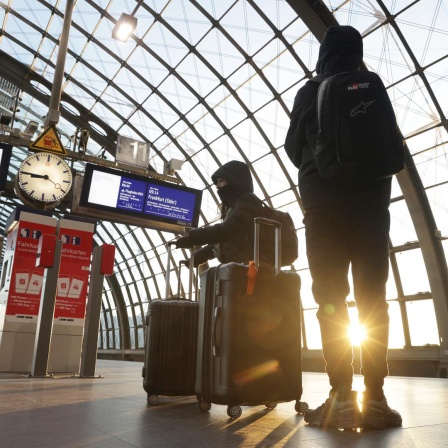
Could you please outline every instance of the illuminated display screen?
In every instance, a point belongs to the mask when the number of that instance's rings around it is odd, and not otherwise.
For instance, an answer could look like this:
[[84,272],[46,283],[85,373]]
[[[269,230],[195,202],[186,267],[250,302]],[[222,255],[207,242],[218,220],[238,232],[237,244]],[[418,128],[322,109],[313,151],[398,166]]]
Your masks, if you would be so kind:
[[87,163],[79,205],[91,208],[95,207],[112,212],[141,218],[146,217],[154,220],[186,227],[197,227],[202,196],[202,191],[186,187],[136,175]]
[[4,191],[6,184],[11,156],[12,152],[12,145],[3,143],[0,143],[0,191]]

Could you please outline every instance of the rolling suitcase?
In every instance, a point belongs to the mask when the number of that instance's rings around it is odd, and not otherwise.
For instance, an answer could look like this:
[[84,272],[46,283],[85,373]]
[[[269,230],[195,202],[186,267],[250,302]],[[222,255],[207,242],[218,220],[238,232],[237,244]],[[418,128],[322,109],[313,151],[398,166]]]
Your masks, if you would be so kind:
[[[307,404],[300,401],[302,394],[300,277],[294,271],[280,271],[280,251],[281,223],[263,218],[255,218],[255,266],[258,270],[252,295],[248,289],[248,277],[253,271],[249,264],[229,263],[210,268],[200,276],[199,321],[196,384],[196,393],[201,411],[209,411],[212,403],[227,405],[227,413],[232,419],[241,416],[241,405],[264,405],[272,410],[278,403],[296,400],[295,409],[298,413],[304,413],[308,408]],[[276,239],[276,268],[259,265],[259,224],[275,226]]]
[[[189,300],[180,297],[180,285],[177,297],[169,298],[169,282],[171,247],[171,241],[168,245],[168,261],[166,277],[166,300],[156,299],[150,302],[146,319],[145,349],[144,364],[142,371],[143,387],[147,394],[147,402],[152,405],[159,404],[159,395],[174,396],[195,396],[196,357],[198,320],[199,303],[193,299],[192,290],[193,264],[190,260]],[[179,265],[179,270],[187,262],[183,261]],[[179,273],[179,286],[180,284],[180,271]]]

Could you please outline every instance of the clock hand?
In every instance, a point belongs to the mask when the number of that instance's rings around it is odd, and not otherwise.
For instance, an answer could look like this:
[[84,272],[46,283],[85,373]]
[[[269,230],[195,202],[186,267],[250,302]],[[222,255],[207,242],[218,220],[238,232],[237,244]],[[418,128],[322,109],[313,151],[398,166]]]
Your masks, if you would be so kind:
[[49,179],[48,175],[42,175],[29,172],[23,171],[20,172],[23,174],[29,175],[33,178],[36,178]]
[[61,185],[58,183],[53,182],[47,175],[46,178],[46,179],[53,183],[55,188],[57,189],[61,189]]
[[48,175],[42,175],[25,171],[22,171],[22,174],[30,175],[32,179],[33,178],[41,178],[47,180],[48,180],[53,183],[56,189],[61,189],[61,185],[58,183],[53,182],[49,177]]

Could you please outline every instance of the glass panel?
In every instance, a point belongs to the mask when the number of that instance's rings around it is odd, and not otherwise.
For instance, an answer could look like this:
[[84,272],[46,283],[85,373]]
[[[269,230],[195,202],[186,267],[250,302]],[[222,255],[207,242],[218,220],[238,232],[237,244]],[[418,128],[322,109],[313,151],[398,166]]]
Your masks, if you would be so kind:
[[136,347],[135,334],[135,330],[134,328],[130,328],[130,347],[131,349],[135,349]]
[[423,300],[421,301],[406,302],[406,306],[409,322],[412,346],[439,345],[439,340],[434,308],[432,300]]
[[[445,115],[448,108],[448,99],[444,93],[446,86],[444,77],[439,75],[441,73],[447,73],[448,69],[448,58],[445,57],[443,58],[435,64],[430,66],[426,71],[425,69],[425,74],[430,84],[431,88],[441,107],[441,110],[445,111]],[[445,130],[445,133],[442,127],[436,130],[440,136],[446,136]],[[428,50],[432,51],[433,46],[429,44]],[[448,13],[444,10],[443,14],[445,15]],[[440,29],[436,31],[440,33]],[[439,46],[439,48],[443,48],[443,46]],[[445,141],[447,139],[441,139]]]
[[[42,29],[46,28],[51,17],[50,9],[38,3],[32,6],[34,7],[27,10],[21,7],[20,14],[22,16],[30,22]],[[23,21],[15,18],[14,15],[10,14],[8,20],[12,20],[10,26],[17,27],[21,30],[23,30],[25,25]],[[37,33],[35,37],[29,36],[32,42],[37,37]],[[2,12],[2,18],[3,16],[3,10]]]
[[[270,154],[253,163],[254,170],[261,183],[261,179],[265,180],[260,185],[266,193],[267,197],[277,195],[275,199],[275,204],[280,204],[281,195],[278,195],[288,189],[290,185],[284,173],[272,155]],[[265,197],[265,193],[259,195],[263,200]],[[295,202],[292,196],[289,196],[289,199]]]
[[156,298],[164,299],[165,297],[166,286],[165,277],[164,275],[156,275],[155,277],[155,281],[156,281],[158,286],[159,294],[158,296],[154,296],[153,299],[158,299]]
[[98,335],[98,342],[97,347],[100,349],[106,349],[106,332],[104,331],[100,331]]
[[209,63],[219,74],[222,78],[227,78],[242,65],[245,63],[245,59],[233,46],[229,41],[218,29],[214,29],[203,38],[197,46],[198,52],[206,58]]
[[114,333],[114,339],[113,341],[115,346],[110,348],[121,349],[120,334],[120,330],[118,329],[116,329]]
[[411,295],[430,291],[429,282],[422,254],[420,249],[415,249],[402,252],[396,254],[397,262],[403,283],[404,295]]
[[138,343],[137,348],[144,348],[145,344],[145,338],[144,329],[142,328],[138,328],[137,331],[138,339]]
[[390,267],[389,271],[389,275],[388,280],[386,284],[386,300],[394,300],[398,298],[398,293],[397,289],[396,280]]
[[143,41],[150,50],[155,53],[159,61],[172,67],[175,67],[188,53],[188,49],[182,45],[181,41],[169,30],[160,23],[156,22],[149,32],[144,36]]
[[418,240],[414,226],[407,205],[404,200],[393,202],[390,206],[391,225],[390,232],[390,236],[393,246],[401,245]]
[[[148,99],[144,102],[144,108],[150,112],[151,118],[159,127],[164,128],[170,128],[178,119],[178,117],[174,110],[169,98],[166,97],[162,99],[159,95],[150,95]],[[163,84],[165,84],[165,88],[168,89],[169,82],[167,81]],[[174,80],[171,76],[169,79]],[[162,130],[160,128],[159,132]]]
[[112,326],[112,320],[110,310],[109,311],[105,313],[107,321],[107,325],[106,325],[109,330]]
[[[301,271],[301,277],[302,275],[302,269],[308,269],[308,262],[306,253],[306,249],[305,232],[304,228],[302,228],[297,231],[297,233],[299,244],[299,254],[298,259],[294,264],[295,268]],[[302,283],[303,281],[303,276],[302,278]]]
[[389,302],[389,317],[390,321],[389,328],[389,348],[396,349],[404,348],[405,344],[403,328],[403,324],[400,307],[398,302]]
[[247,115],[244,111],[242,106],[234,96],[227,96],[220,105],[220,107],[215,109],[216,114],[218,117],[227,128],[232,128],[247,118]]
[[113,224],[106,221],[102,221],[100,226],[104,226],[108,233],[110,234],[112,241],[116,241],[116,240],[120,239],[121,235],[120,234],[117,230],[117,227],[113,225]]
[[135,306],[134,307],[135,321],[135,325],[140,327],[141,326],[145,325],[145,316],[146,315],[142,314],[142,307],[139,305]]
[[207,13],[215,19],[219,19],[222,15],[224,15],[227,10],[229,6],[227,2],[217,2],[214,0],[200,0],[196,2],[207,12]]
[[[268,42],[271,37],[270,29],[267,23],[251,8],[247,2],[235,2],[234,5],[221,20],[220,23],[230,35],[236,44],[239,45],[244,52],[250,55],[254,54],[263,46]],[[250,25],[250,31],[248,27],[248,22]]]
[[271,101],[263,108],[259,111],[255,113],[255,118],[259,121],[261,129],[266,136],[275,148],[279,147],[284,145],[286,134],[284,126],[279,126],[279,124],[284,124],[289,123],[289,119],[284,109],[280,106],[278,102]]
[[[200,134],[202,138],[209,142],[211,142],[215,140],[223,134],[223,130],[220,124],[216,120],[211,111],[201,104],[199,104],[187,113],[186,117],[190,123],[194,124],[196,129]],[[189,155],[194,155],[203,148],[203,144],[197,146],[197,147],[189,145],[184,149],[191,154]],[[215,90],[213,97],[223,97],[227,91],[222,88]],[[200,164],[203,156],[201,153],[200,160],[195,160],[195,164]],[[210,103],[210,96],[206,99]]]
[[214,153],[218,160],[223,164],[231,160],[241,160],[241,157],[237,149],[234,145],[231,139],[226,135],[225,135],[210,144],[210,150]]
[[201,97],[205,97],[220,84],[214,73],[215,67],[206,65],[210,61],[201,53],[199,54],[205,59],[201,59],[193,54],[188,55],[179,65],[177,71],[187,85],[183,86],[179,82],[175,88],[170,91],[166,90],[166,94],[170,94],[177,97],[176,104],[180,110],[185,111],[189,110],[195,105],[198,100],[191,92],[191,90],[196,91]]
[[146,302],[149,298],[148,299],[147,294],[145,286],[145,281],[141,280],[138,280],[135,284],[135,288],[136,286],[137,290],[142,302]]
[[189,2],[186,2],[182,0],[169,1],[166,10],[166,20],[182,37],[184,39],[191,44],[197,44],[201,38],[210,28],[210,24],[207,18],[201,14],[197,8]]
[[[264,75],[268,81],[277,92],[282,92],[288,89],[291,85],[291,79],[296,79],[297,75],[302,78],[305,74],[301,66],[297,64],[296,60],[290,52],[284,47],[283,43],[278,40],[273,40],[268,46],[255,56],[255,60],[262,70]],[[294,74],[291,73],[291,68],[295,66]]]
[[124,278],[126,284],[132,283],[133,279],[130,272],[128,268],[123,267],[121,272]]
[[425,87],[420,77],[412,76],[398,83],[396,86],[388,90],[389,95],[393,101],[399,127],[405,137],[412,134],[416,129],[421,129],[437,125],[440,120],[436,117],[435,112],[436,109],[432,100],[427,96]]
[[[272,203],[272,207],[282,211],[290,214],[293,221],[297,221],[298,218],[302,219],[303,216],[297,200],[294,194],[291,190],[287,189],[285,191],[276,195],[271,198]],[[299,224],[295,224],[295,228],[299,227]],[[282,173],[280,176],[284,174]]]
[[424,186],[432,186],[441,183],[446,183],[448,180],[448,165],[446,162],[447,155],[445,146],[437,146],[437,142],[427,142],[437,147],[429,151],[422,152],[414,156],[414,160]]
[[122,265],[118,265],[120,266],[116,266],[117,270],[116,274],[117,278],[117,280],[120,286],[124,285],[124,279],[121,270],[122,269]]
[[134,97],[141,102],[149,95],[148,89],[145,85],[144,81],[146,81],[153,86],[159,86],[162,81],[168,76],[169,72],[167,67],[141,47],[137,47],[133,53],[130,56],[128,60],[129,65],[135,70],[135,74],[129,75],[129,84],[140,91],[140,95]]
[[439,237],[448,237],[448,211],[446,198],[448,197],[448,183],[434,188],[432,188],[426,191],[427,196],[430,203],[431,207],[436,223],[436,229],[440,232]]
[[446,38],[446,23],[448,23],[448,10],[444,7],[437,6],[430,0],[422,0],[413,5],[413,7],[399,15],[398,20],[400,28],[414,55],[421,66],[425,66],[446,55],[446,49],[437,43]]
[[132,283],[130,284],[129,285],[129,292],[131,299],[132,303],[139,303],[140,301],[140,299],[135,287],[136,286]]
[[314,349],[322,349],[321,335],[319,323],[316,314],[316,310],[305,310],[303,314],[304,321],[304,325],[306,333],[307,348],[311,350]]
[[249,109],[252,112],[256,111],[264,105],[272,100],[272,92],[265,83],[256,73],[255,69],[250,64],[245,64],[229,78],[229,82],[237,91],[239,97]]
[[312,281],[310,273],[308,269],[299,271],[299,274],[301,278],[301,298],[303,309],[316,308],[317,311],[317,305],[312,294]]
[[107,347],[108,349],[112,349],[116,347],[115,340],[115,330],[109,330],[107,333]]
[[156,284],[154,283],[154,279],[151,279],[147,280],[147,285],[150,292],[150,300],[154,300],[155,299],[160,298],[161,294],[159,292],[156,287]]
[[444,251],[445,257],[445,259],[448,259],[448,239],[446,239],[446,236],[444,240],[442,240],[442,246]]

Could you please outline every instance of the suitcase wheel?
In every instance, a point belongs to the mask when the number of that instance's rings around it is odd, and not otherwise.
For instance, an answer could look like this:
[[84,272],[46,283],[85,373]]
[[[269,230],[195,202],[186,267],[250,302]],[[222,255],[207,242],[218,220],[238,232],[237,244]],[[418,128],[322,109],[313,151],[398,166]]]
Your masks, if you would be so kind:
[[240,417],[242,414],[242,410],[240,406],[228,406],[227,409],[227,415],[231,418],[235,419]]
[[159,396],[157,395],[152,395],[148,394],[147,399],[148,404],[153,405],[157,405],[159,402]]
[[198,402],[199,409],[204,412],[208,412],[211,408],[211,403],[208,402],[202,399],[199,399]]
[[270,403],[265,403],[265,405],[268,409],[272,410],[276,408],[277,406],[277,402],[268,402]]
[[306,402],[296,401],[295,407],[295,411],[301,415],[305,414],[305,412],[309,409],[309,405]]

